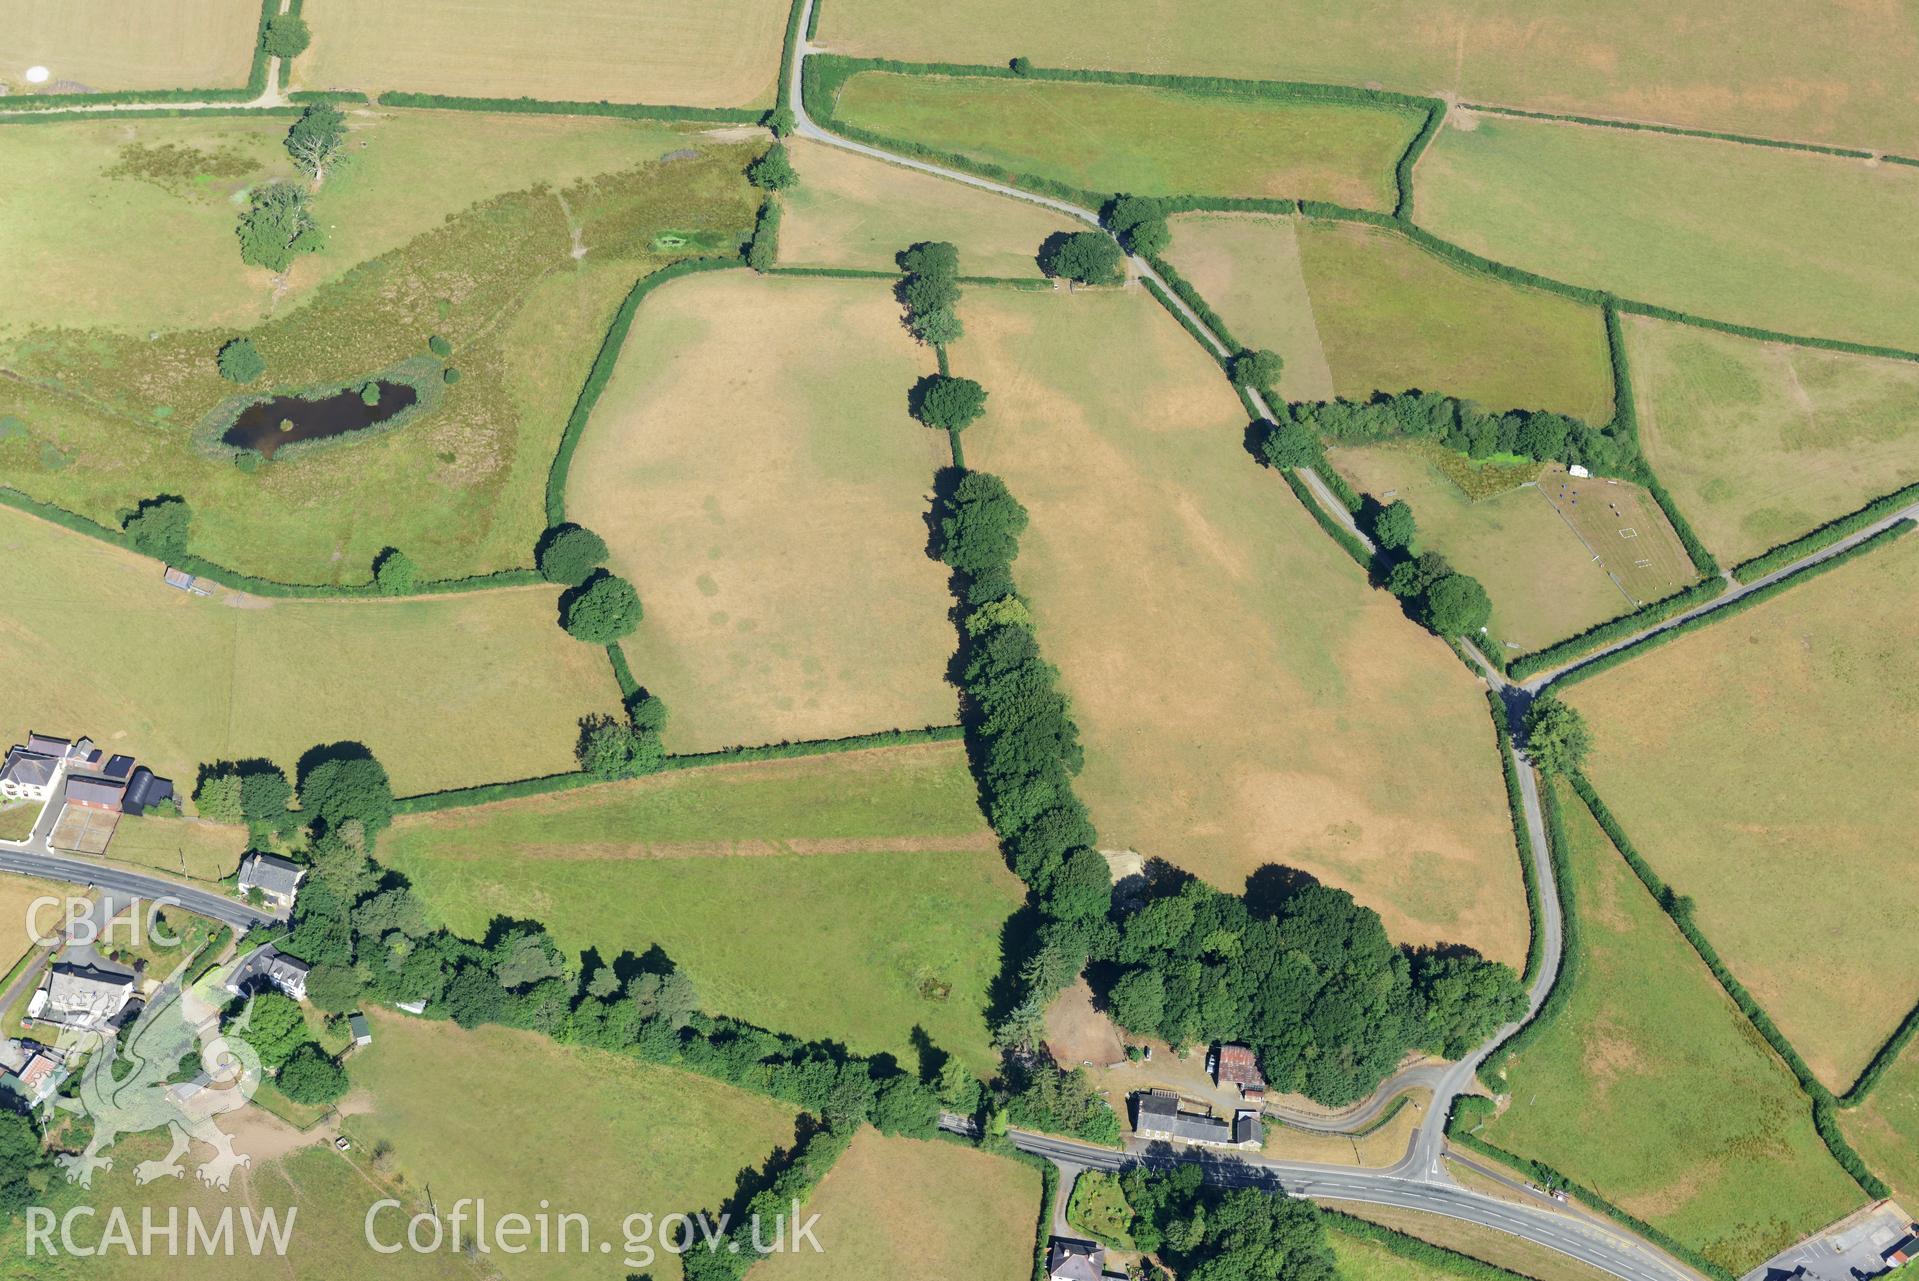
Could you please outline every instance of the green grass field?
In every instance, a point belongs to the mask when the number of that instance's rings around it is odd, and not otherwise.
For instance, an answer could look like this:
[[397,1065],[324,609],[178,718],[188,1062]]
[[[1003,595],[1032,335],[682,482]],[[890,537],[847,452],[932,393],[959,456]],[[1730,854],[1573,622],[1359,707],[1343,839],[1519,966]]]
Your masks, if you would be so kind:
[[1611,1274],[1578,1262],[1558,1251],[1495,1229],[1442,1215],[1364,1203],[1332,1202],[1333,1208],[1516,1272],[1539,1281],[1602,1281]]
[[1419,222],[1480,254],[1559,279],[1720,320],[1799,334],[1919,349],[1919,242],[1909,234],[1910,211],[1919,199],[1919,169],[1677,137],[1481,117],[1471,129],[1444,128],[1418,168]]
[[618,708],[619,693],[603,650],[573,640],[557,626],[556,591],[540,587],[394,601],[270,601],[221,593],[201,599],[163,585],[159,564],[7,509],[0,509],[1,653],[10,672],[7,700],[14,721],[82,735],[130,753],[189,791],[201,762],[263,755],[289,768],[314,745],[346,738],[365,743],[384,762],[401,794],[573,769],[579,717]]
[[1911,1042],[1898,1061],[1884,1074],[1860,1108],[1838,1112],[1845,1135],[1873,1170],[1892,1185],[1895,1195],[1909,1206],[1919,1202],[1919,1047]]
[[892,1281],[906,1275],[953,1281],[1027,1281],[1031,1274],[1042,1187],[1038,1170],[1011,1159],[950,1143],[881,1136],[871,1129],[862,1131],[809,1197],[804,1212],[819,1215],[817,1234],[822,1249],[776,1254],[754,1268],[767,1281]]
[[478,937],[496,914],[543,920],[569,952],[595,948],[606,958],[658,945],[689,971],[707,1008],[801,1035],[838,1039],[865,1053],[889,1051],[913,1065],[912,1029],[922,1027],[937,1045],[984,1074],[993,1062],[983,1012],[1000,960],[1000,929],[1023,895],[984,826],[962,749],[945,745],[716,768],[402,821],[382,843],[381,859],[404,873],[457,932]]
[[[1358,489],[1383,503],[1399,499],[1410,503],[1418,524],[1418,550],[1441,552],[1457,567],[1482,581],[1494,603],[1491,633],[1500,640],[1532,651],[1632,609],[1633,603],[1534,484],[1473,502],[1438,468],[1431,455],[1444,449],[1431,441],[1333,449],[1327,460]],[[1677,546],[1669,528],[1663,536]]]
[[[715,1210],[732,1193],[741,1170],[760,1168],[775,1147],[792,1144],[794,1111],[782,1103],[672,1068],[649,1065],[612,1053],[560,1045],[538,1034],[494,1027],[465,1031],[452,1024],[375,1012],[373,1044],[355,1053],[351,1065],[355,1101],[365,1104],[343,1126],[363,1152],[385,1142],[408,1187],[430,1187],[442,1208],[459,1197],[485,1197],[491,1214],[537,1213],[542,1203],[587,1216],[596,1237],[613,1241],[615,1261],[621,1259],[622,1223],[629,1215]],[[527,1253],[516,1260],[515,1278],[575,1278],[588,1270],[575,1252]],[[662,1252],[655,1261],[628,1264],[667,1281],[679,1276],[677,1258]]]
[[1507,1067],[1511,1105],[1480,1132],[1510,1152],[1544,1161],[1739,1274],[1857,1205],[1863,1197],[1822,1146],[1796,1082],[1731,1003],[1574,794],[1561,784],[1570,865],[1580,911],[1582,972],[1557,1023]]
[[376,0],[328,0],[308,15],[314,38],[311,50],[293,63],[295,89],[403,90],[467,96],[625,102],[706,107],[771,106],[788,12],[785,0],[675,0],[639,8],[612,0],[559,0],[531,7],[508,0],[421,0],[400,11]]
[[1453,1272],[1406,1259],[1373,1242],[1332,1229],[1327,1232],[1327,1242],[1335,1256],[1337,1276],[1343,1281],[1447,1281],[1457,1275]]
[[1173,244],[1166,257],[1229,326],[1237,343],[1266,347],[1280,354],[1285,362],[1277,391],[1289,401],[1332,399],[1338,393],[1316,318],[1304,270],[1301,241],[1306,225],[1296,219],[1250,214],[1188,213],[1172,218]]
[[[150,817],[121,817],[105,856],[115,861],[149,866],[171,874],[215,882],[236,871],[248,841],[245,827]],[[190,791],[191,783],[180,779],[181,791]]]
[[946,439],[907,416],[907,391],[935,362],[904,330],[887,281],[770,279],[741,271],[676,280],[647,297],[572,465],[567,513],[608,539],[614,568],[637,584],[647,619],[624,645],[636,679],[665,699],[672,713],[665,740],[676,752],[954,723],[958,701],[944,674],[956,646],[946,568],[927,557],[926,517],[934,472],[950,459]]
[[1919,588],[1919,547],[1908,539],[1850,563],[1733,618],[1572,687],[1567,698],[1586,714],[1597,740],[1588,775],[1644,857],[1678,892],[1696,899],[1696,922],[1825,1083],[1844,1090],[1912,1005],[1919,988],[1919,959],[1904,924],[1919,905],[1905,853],[1919,810],[1904,780],[1916,763],[1910,735],[1876,733],[1873,727],[1901,724],[1919,708],[1919,679],[1912,668],[1912,596]]
[[778,240],[780,264],[897,270],[896,255],[910,244],[929,239],[957,244],[965,274],[1038,277],[1037,248],[1051,233],[1076,229],[1079,224],[1034,205],[1005,198],[828,145],[794,138],[786,143],[801,183],[782,194],[783,214]]
[[[237,88],[247,84],[262,8],[255,0],[160,0],[129,6],[110,0],[70,0],[54,6],[27,0],[0,0],[0,87],[11,93],[43,92],[59,86],[98,92],[150,89]],[[44,67],[48,78],[38,86],[25,78],[29,67]]]
[[1919,478],[1919,439],[1911,430],[1914,406],[1919,404],[1919,365],[1758,342],[1643,318],[1631,318],[1626,328],[1644,451],[1701,536],[1728,564],[1755,555]]
[[835,100],[837,118],[888,137],[918,143],[1014,174],[1038,176],[1103,194],[1261,196],[1326,200],[1356,207],[1390,210],[1396,201],[1393,167],[1423,123],[1423,113],[1410,109],[1202,94],[1113,84],[964,77],[936,77],[865,71],[848,78]]
[[1000,64],[1022,54],[1043,65],[1367,84],[1408,92],[1454,94],[1467,100],[1919,152],[1919,107],[1908,92],[1908,70],[1919,57],[1919,36],[1896,8],[1859,6],[1809,25],[1783,9],[1732,9],[1698,0],[1654,8],[1627,0],[1553,0],[1524,8],[1387,0],[1359,7],[1334,0],[1298,0],[1280,7],[1257,0],[1224,0],[1201,14],[1177,15],[1158,0],[1111,0],[1093,21],[1067,0],[964,0],[930,9],[893,0],[824,0],[818,38],[839,53]]
[[1456,941],[1516,963],[1526,951],[1528,923],[1486,708],[1476,682],[1451,654],[1366,583],[1277,478],[1246,455],[1244,414],[1214,365],[1167,314],[1141,293],[985,294],[967,299],[968,338],[954,351],[955,371],[1017,394],[996,400],[965,440],[970,465],[1000,474],[1033,515],[1014,571],[1032,606],[1045,655],[1060,668],[1087,750],[1077,792],[1090,808],[1103,844],[1164,858],[1234,892],[1264,864],[1291,865],[1352,892],[1406,942]]

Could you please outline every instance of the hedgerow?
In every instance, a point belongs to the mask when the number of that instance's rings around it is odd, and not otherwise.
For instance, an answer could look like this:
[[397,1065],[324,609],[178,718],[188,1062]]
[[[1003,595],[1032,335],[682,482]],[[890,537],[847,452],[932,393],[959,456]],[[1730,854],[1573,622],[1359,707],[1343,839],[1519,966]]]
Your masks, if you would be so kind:
[[1704,963],[1730,999],[1786,1065],[1812,1103],[1814,1125],[1835,1160],[1868,1195],[1876,1199],[1890,1196],[1889,1188],[1869,1169],[1841,1132],[1834,1115],[1834,1097],[1744,985],[1735,977],[1695,922],[1687,900],[1663,881],[1637,850],[1583,773],[1574,773],[1569,781],[1598,823],[1654,899]]
[[1425,1268],[1450,1273],[1477,1281],[1530,1281],[1523,1275],[1459,1252],[1401,1233],[1330,1207],[1320,1206],[1319,1215],[1328,1228],[1354,1238],[1367,1241]]
[[[793,106],[791,99],[792,71],[798,44],[801,38],[801,19],[806,7],[807,0],[793,0],[783,41],[778,80],[776,88],[776,110],[791,110]],[[817,12],[809,22],[809,39],[811,28],[817,25]]]
[[778,233],[782,215],[782,206],[777,193],[768,191],[757,213],[754,231],[746,250],[745,261],[753,270],[765,274],[773,269],[777,261]]
[[1877,1052],[1849,1089],[1836,1100],[1843,1107],[1856,1107],[1862,1102],[1919,1031],[1919,1005],[1916,1005]]
[[[261,118],[296,117],[305,109],[299,106],[273,107],[213,106],[204,108],[168,108],[145,110],[133,108],[75,113],[39,112],[12,114],[10,106],[0,115],[0,125],[21,124],[71,123],[81,119],[91,121],[125,119],[147,119],[233,117]],[[140,95],[141,100],[148,100],[149,95]]]
[[[1581,926],[1577,910],[1577,890],[1572,879],[1563,819],[1555,789],[1549,784],[1540,788],[1540,800],[1547,832],[1548,856],[1552,867],[1561,924],[1561,949],[1552,987],[1535,1014],[1480,1065],[1477,1076],[1496,1092],[1505,1090],[1504,1066],[1552,1027],[1567,1007],[1583,971],[1584,958]],[[1530,954],[1527,971],[1533,973]]]
[[1500,758],[1509,812],[1520,862],[1531,930],[1528,954],[1520,981],[1530,987],[1543,965],[1546,939],[1534,849],[1525,813],[1521,783],[1505,705],[1498,691],[1488,688],[1486,696],[1495,730],[1495,744]]
[[1423,124],[1400,157],[1395,167],[1396,201],[1394,216],[1401,221],[1410,223],[1414,212],[1414,170],[1418,160],[1437,133],[1445,117],[1446,109],[1444,102],[1434,100],[1429,103]]
[[1634,634],[1668,618],[1718,597],[1726,591],[1728,586],[1723,577],[1713,576],[1626,614],[1596,625],[1562,641],[1514,659],[1508,666],[1508,673],[1514,680],[1524,680],[1541,671],[1557,667],[1581,654]]
[[1919,500],[1919,482],[1899,489],[1872,501],[1862,508],[1828,522],[1797,538],[1774,547],[1735,566],[1731,573],[1743,583],[1751,582],[1845,538],[1902,508]]
[[770,1244],[760,1239],[763,1223],[784,1224],[784,1216],[798,1213],[819,1183],[851,1144],[855,1127],[829,1125],[811,1131],[790,1150],[777,1150],[757,1177],[743,1177],[733,1199],[703,1219],[716,1227],[711,1236],[681,1255],[684,1281],[738,1281],[761,1259],[783,1247],[779,1230]]
[[1755,589],[1725,605],[1649,635],[1634,644],[1572,667],[1552,680],[1554,685],[1564,685],[1586,679],[1657,646],[1665,644],[1694,629],[1750,609],[1792,586],[1837,567],[1909,532],[1914,528],[1914,521],[1905,519],[1839,553]]
[[654,289],[668,281],[697,272],[738,268],[741,264],[738,258],[694,258],[672,264],[637,281],[615,314],[567,422],[549,472],[546,496],[546,510],[549,527],[565,523],[565,490],[572,457],[592,411],[616,367],[620,351],[641,301]]
[[692,121],[737,124],[758,124],[762,118],[763,112],[746,109],[615,103],[604,100],[582,101],[460,96],[401,91],[380,93],[377,101],[380,106],[542,115],[595,116],[647,120]]
[[[1173,265],[1158,256],[1145,259],[1153,269],[1230,352],[1240,350],[1243,346],[1233,335],[1223,319]],[[1209,341],[1206,345],[1211,352],[1216,350]]]
[[1322,529],[1364,570],[1370,574],[1374,556],[1355,534],[1324,510],[1305,482],[1289,469],[1281,469],[1280,474],[1296,497]]
[[1658,124],[1520,109],[1510,107],[1461,103],[1460,109],[1477,113],[1569,123],[1608,129],[1666,134],[1684,137],[1723,141],[1762,147],[1858,159],[1870,159],[1874,153],[1857,149]]
[[1722,572],[1716,558],[1698,537],[1681,513],[1671,495],[1650,468],[1642,464],[1637,479],[1657,503],[1680,541],[1696,571],[1703,576],[1711,577],[1717,576]]
[[[8,95],[3,104],[7,112],[57,112],[84,105],[137,102],[246,102],[258,97],[266,90],[270,57],[263,46],[268,22],[279,13],[279,0],[264,0],[257,26],[247,82],[239,88],[133,90],[69,94]],[[87,119],[114,118],[120,113],[86,112]],[[288,13],[298,15],[301,7],[301,0],[293,0]],[[195,110],[194,116],[207,113]]]
[[364,104],[371,101],[368,94],[357,91],[343,91],[333,90],[325,91],[303,90],[290,93],[286,95],[289,102],[305,105],[320,103],[331,104]]
[[[1143,282],[1149,294],[1167,310],[1173,317],[1204,349],[1223,368],[1224,358],[1219,354],[1210,337],[1183,309],[1179,307],[1152,278],[1143,278]],[[1249,416],[1258,417],[1257,411],[1247,402]]]

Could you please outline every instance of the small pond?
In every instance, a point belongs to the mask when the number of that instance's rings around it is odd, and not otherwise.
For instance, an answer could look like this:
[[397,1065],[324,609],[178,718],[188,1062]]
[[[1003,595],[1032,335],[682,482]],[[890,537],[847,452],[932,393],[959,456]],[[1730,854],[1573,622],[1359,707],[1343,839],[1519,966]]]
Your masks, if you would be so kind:
[[415,388],[405,382],[378,382],[379,401],[368,406],[357,387],[315,400],[283,395],[248,406],[220,439],[228,446],[253,450],[270,459],[278,448],[296,442],[338,436],[380,424],[414,405],[419,396]]

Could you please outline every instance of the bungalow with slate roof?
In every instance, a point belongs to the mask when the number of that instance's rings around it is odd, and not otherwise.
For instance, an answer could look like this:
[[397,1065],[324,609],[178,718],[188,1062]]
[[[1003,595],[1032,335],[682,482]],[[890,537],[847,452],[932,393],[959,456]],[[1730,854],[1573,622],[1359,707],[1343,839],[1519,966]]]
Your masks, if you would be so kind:
[[307,872],[303,866],[280,856],[264,853],[249,854],[241,863],[237,887],[243,896],[258,888],[264,901],[280,910],[290,910],[294,903],[298,886]]

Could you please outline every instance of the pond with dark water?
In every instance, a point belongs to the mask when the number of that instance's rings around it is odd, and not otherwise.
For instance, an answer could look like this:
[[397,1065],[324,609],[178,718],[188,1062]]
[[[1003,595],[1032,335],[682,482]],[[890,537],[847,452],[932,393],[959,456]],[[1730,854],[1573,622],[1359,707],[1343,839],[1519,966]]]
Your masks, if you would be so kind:
[[283,395],[247,406],[221,438],[224,445],[253,450],[270,459],[279,448],[296,442],[338,436],[365,429],[387,421],[415,404],[419,396],[414,386],[399,382],[378,382],[379,401],[368,406],[357,387],[315,400]]

